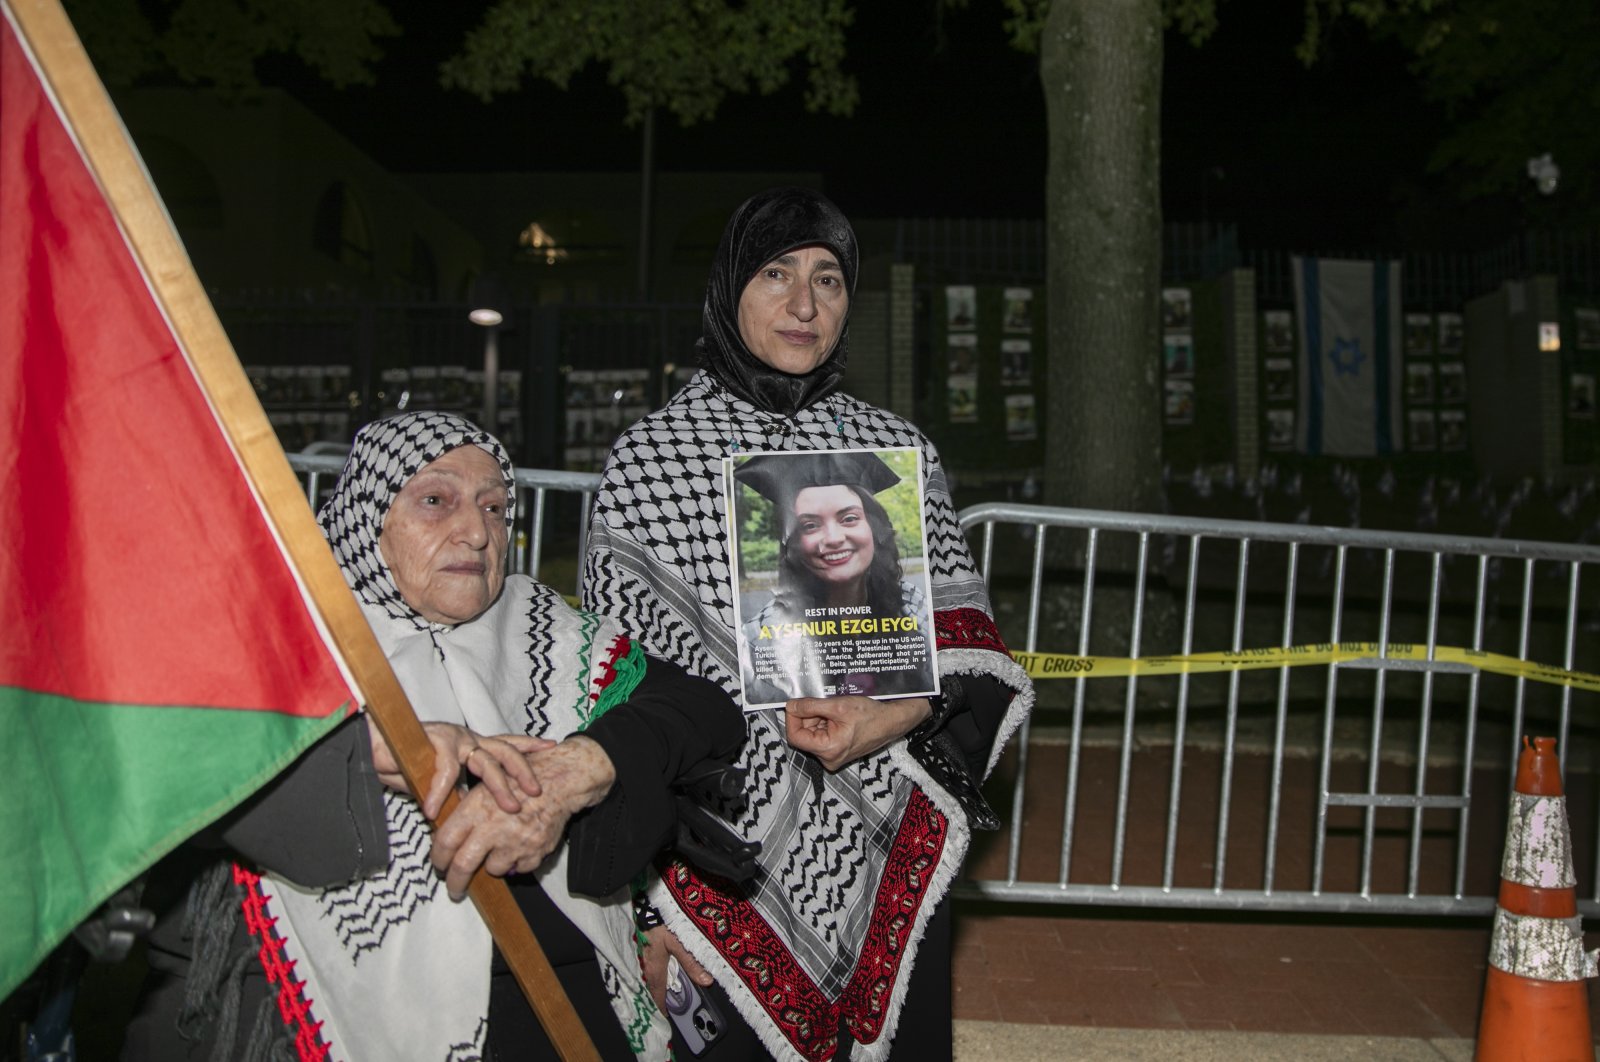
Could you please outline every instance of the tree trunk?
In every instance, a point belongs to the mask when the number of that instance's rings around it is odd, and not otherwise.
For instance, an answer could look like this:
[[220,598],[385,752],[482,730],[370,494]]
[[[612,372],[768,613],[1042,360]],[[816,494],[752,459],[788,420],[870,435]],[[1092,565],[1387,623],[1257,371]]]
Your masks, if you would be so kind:
[[1047,421],[1046,500],[1051,504],[1130,511],[1159,512],[1162,427],[1159,324],[1161,231],[1159,176],[1162,25],[1160,0],[1053,0],[1041,38],[1041,74],[1046,101],[1049,145],[1047,188],[1049,417]]

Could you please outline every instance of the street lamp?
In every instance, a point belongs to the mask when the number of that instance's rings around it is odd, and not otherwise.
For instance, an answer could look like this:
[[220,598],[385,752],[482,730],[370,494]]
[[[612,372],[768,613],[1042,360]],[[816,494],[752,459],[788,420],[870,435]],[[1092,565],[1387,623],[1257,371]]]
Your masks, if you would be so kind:
[[484,330],[483,370],[483,390],[480,427],[491,434],[498,433],[498,333],[504,320],[502,309],[507,304],[502,287],[493,277],[478,278],[472,287],[468,320]]
[[470,321],[484,329],[483,373],[484,381],[480,427],[492,434],[498,430],[497,420],[498,380],[498,354],[497,335],[503,319],[502,313],[488,306],[472,309],[468,316]]

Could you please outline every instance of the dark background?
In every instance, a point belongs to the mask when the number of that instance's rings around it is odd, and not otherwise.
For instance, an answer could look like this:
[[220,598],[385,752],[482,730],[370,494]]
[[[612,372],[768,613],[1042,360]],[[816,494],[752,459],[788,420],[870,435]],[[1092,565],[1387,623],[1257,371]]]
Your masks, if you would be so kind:
[[[1168,31],[1163,89],[1163,210],[1167,222],[1236,222],[1246,245],[1324,252],[1483,246],[1515,220],[1496,204],[1465,215],[1426,172],[1427,159],[1445,123],[1441,111],[1425,100],[1398,45],[1373,42],[1359,26],[1337,26],[1320,61],[1308,70],[1293,54],[1303,28],[1300,5],[1276,0],[1233,0],[1221,6],[1219,31],[1199,48]],[[746,171],[821,172],[826,189],[848,214],[859,217],[1043,217],[1046,161],[1045,111],[1035,58],[1011,47],[997,1],[948,12],[927,3],[862,3],[848,35],[846,69],[857,77],[862,99],[851,117],[808,114],[803,105],[803,74],[772,96],[728,97],[713,121],[686,128],[664,113],[656,121],[656,165],[663,172]],[[292,59],[264,62],[263,80],[289,89],[394,172],[527,171],[638,171],[641,155],[640,130],[625,126],[622,95],[591,65],[564,92],[540,80],[486,105],[465,92],[438,88],[438,63],[457,48],[477,16],[464,5],[390,0],[404,35],[385,41],[375,86],[338,90],[305,76]]]

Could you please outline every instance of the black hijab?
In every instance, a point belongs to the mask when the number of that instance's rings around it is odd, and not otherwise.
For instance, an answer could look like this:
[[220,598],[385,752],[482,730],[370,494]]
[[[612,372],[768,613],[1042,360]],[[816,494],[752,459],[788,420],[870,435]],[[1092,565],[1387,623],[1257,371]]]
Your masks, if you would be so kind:
[[848,310],[832,352],[821,365],[806,374],[788,374],[765,365],[748,350],[738,327],[738,306],[746,285],[763,265],[790,251],[807,245],[820,245],[832,250],[842,269],[847,291],[853,303],[858,263],[857,241],[849,222],[833,203],[816,191],[793,187],[768,190],[749,199],[733,213],[721,238],[708,283],[703,315],[703,335],[696,347],[707,370],[737,396],[766,411],[791,416],[836,389],[846,364]]

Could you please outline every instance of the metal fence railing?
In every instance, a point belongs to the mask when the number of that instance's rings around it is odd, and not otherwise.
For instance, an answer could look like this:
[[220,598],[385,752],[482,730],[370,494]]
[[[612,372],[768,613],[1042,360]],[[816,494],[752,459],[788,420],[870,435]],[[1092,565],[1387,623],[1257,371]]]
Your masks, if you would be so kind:
[[[1009,795],[1008,831],[977,840],[958,894],[992,900],[1151,907],[1426,915],[1487,913],[1494,908],[1507,802],[1520,734],[1553,734],[1561,753],[1583,915],[1600,915],[1600,697],[1589,673],[1600,672],[1600,547],[992,504],[961,512],[1008,644],[1037,669],[1038,708],[990,782],[991,794]],[[519,468],[520,506],[512,566],[576,593],[585,519],[599,476]],[[343,457],[294,455],[314,505],[331,486]]]
[[[1012,649],[1059,654],[1039,681],[1040,707],[1011,757],[1009,835],[970,862],[966,894],[1015,901],[1291,911],[1462,914],[1492,911],[1518,734],[1537,732],[1559,738],[1581,877],[1600,878],[1592,773],[1596,741],[1594,685],[1550,683],[1551,671],[1597,671],[1597,640],[1579,634],[1600,625],[1599,548],[991,504],[962,511]],[[1579,909],[1600,913],[1600,890],[1590,890]],[[1532,659],[1556,666],[1535,674],[1515,662]]]

